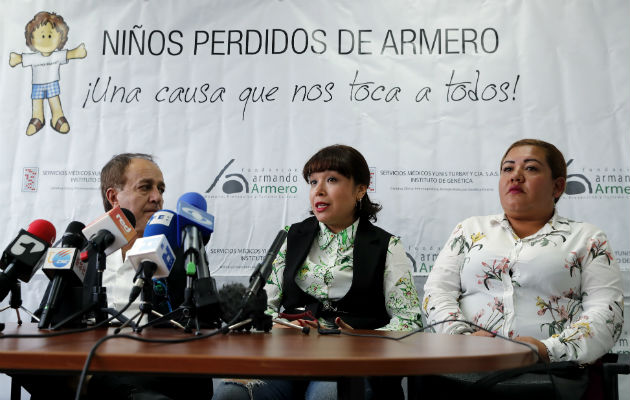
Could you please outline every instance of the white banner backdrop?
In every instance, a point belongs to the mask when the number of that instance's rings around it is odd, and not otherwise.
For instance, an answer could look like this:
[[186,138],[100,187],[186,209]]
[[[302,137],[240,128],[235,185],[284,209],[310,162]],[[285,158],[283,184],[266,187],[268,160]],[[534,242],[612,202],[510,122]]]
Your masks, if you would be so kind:
[[[509,143],[528,136],[556,143],[569,162],[569,187],[558,206],[562,215],[596,224],[607,232],[624,273],[624,291],[629,294],[630,244],[630,44],[629,1],[470,1],[237,1],[2,1],[0,85],[6,95],[0,110],[2,132],[0,198],[0,243],[7,243],[36,217],[51,220],[60,235],[72,219],[88,223],[102,213],[98,172],[114,153],[145,152],[155,155],[166,179],[165,207],[175,210],[178,197],[189,190],[203,193],[217,225],[208,248],[214,276],[248,276],[262,257],[278,229],[308,216],[308,187],[301,177],[302,164],[319,148],[338,142],[355,146],[364,154],[374,174],[369,195],[384,205],[377,224],[402,237],[417,276],[425,276],[455,223],[469,216],[501,212],[496,186],[500,159]],[[24,134],[31,116],[31,67],[9,66],[10,53],[31,53],[25,42],[25,26],[39,10],[61,14],[70,28],[65,49],[72,50],[84,43],[88,56],[60,66],[61,105],[72,129],[65,135],[52,130],[49,105],[45,104],[45,127],[33,136]],[[46,285],[46,278],[38,275],[39,286]]]

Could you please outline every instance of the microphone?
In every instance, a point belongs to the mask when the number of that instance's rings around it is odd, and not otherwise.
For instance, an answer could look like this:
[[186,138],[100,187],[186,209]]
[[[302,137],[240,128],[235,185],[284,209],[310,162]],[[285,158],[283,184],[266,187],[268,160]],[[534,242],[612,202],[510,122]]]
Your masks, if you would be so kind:
[[258,264],[258,265],[250,277],[250,284],[245,294],[243,301],[245,305],[253,295],[257,295],[265,285],[272,271],[272,265],[286,238],[288,233],[284,230],[280,230],[276,236],[266,255],[262,262]]
[[[272,270],[272,265],[287,236],[287,232],[280,229],[261,264],[260,262],[250,277],[250,283],[247,289],[241,284],[224,285],[219,293],[221,300],[221,317],[228,325],[236,322],[242,314],[246,320],[233,326],[239,329],[250,329],[252,325],[258,330],[269,331],[272,325],[272,318],[265,313],[267,306],[267,296],[263,288]],[[304,333],[308,333],[308,329],[304,330],[299,327]]]
[[18,280],[25,282],[29,282],[31,278],[40,266],[40,262],[49,246],[53,243],[57,232],[50,222],[40,219],[31,222],[26,231],[21,229],[18,235],[8,246],[4,251],[0,263],[3,272],[0,272],[0,302],[4,299]]
[[82,296],[84,307],[53,326],[53,330],[80,317],[89,318],[88,312],[92,314],[97,324],[106,320],[108,315],[114,315],[120,320],[126,320],[126,318],[119,314],[116,310],[108,308],[107,297],[107,288],[103,286],[103,276],[106,269],[107,256],[123,247],[135,238],[137,234],[134,228],[136,221],[132,211],[117,206],[112,209],[85,227],[82,231],[88,241],[87,250],[81,253],[81,260],[88,263]]
[[242,300],[247,290],[247,289],[242,283],[229,283],[223,285],[219,292],[220,301],[221,319],[226,323],[234,323],[233,319],[240,315],[242,306]]
[[86,273],[87,265],[80,260],[80,250],[85,247],[87,240],[81,231],[86,226],[82,223],[77,221],[72,221],[68,226],[62,237],[60,247],[49,248],[42,269],[51,281],[51,284],[47,300],[42,312],[38,327],[40,329],[46,329],[50,324],[52,316],[56,309],[61,296],[62,291],[69,285],[72,287],[77,286],[82,286]]
[[184,291],[184,301],[182,305],[189,306],[192,302],[196,308],[197,319],[209,326],[220,324],[219,311],[220,305],[215,280],[211,277],[204,246],[214,229],[214,217],[207,212],[207,202],[201,194],[189,191],[179,198],[177,207],[179,242],[181,246],[186,276],[186,287]]
[[[242,283],[232,283],[226,284],[219,290],[220,304],[220,318],[228,325],[227,330],[250,330],[253,326],[256,330],[268,332],[272,327],[272,317],[264,313],[267,308],[267,297],[266,293],[263,289],[247,302],[243,302],[247,289]],[[305,333],[308,333],[308,329],[305,330],[301,327],[297,327]]]
[[[136,221],[134,215],[130,210],[117,206],[112,209],[85,227],[82,231],[86,238],[88,238],[90,245],[100,252],[104,252],[106,256],[114,252],[123,247],[136,237],[137,234],[134,228]],[[86,261],[86,259],[82,254],[82,260]]]
[[204,243],[206,243],[214,229],[214,217],[206,212],[207,208],[207,203],[203,196],[198,193],[192,192],[183,194],[179,199],[177,207],[178,223],[178,240],[184,252],[186,272],[190,275],[196,273],[199,279],[210,277],[209,269],[205,260],[205,254]]
[[141,272],[141,276],[135,281],[130,296],[129,301],[134,301],[141,292],[144,283],[152,278],[161,278],[168,277],[170,272],[175,262],[176,243],[177,233],[177,214],[169,210],[160,210],[153,215],[148,222],[144,232],[144,237],[137,239],[133,246],[127,253],[127,258],[131,263],[137,272]]

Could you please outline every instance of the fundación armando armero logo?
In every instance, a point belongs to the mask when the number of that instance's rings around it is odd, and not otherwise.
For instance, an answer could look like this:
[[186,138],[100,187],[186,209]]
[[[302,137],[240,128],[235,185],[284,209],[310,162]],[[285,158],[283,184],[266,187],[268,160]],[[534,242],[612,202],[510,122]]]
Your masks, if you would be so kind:
[[[231,173],[224,176],[224,182],[222,186],[223,193],[227,194],[242,193],[249,193],[249,184],[246,178],[242,174],[238,173]],[[224,175],[226,171],[235,160],[236,159],[231,159],[221,170],[215,178],[210,186],[206,191],[206,193],[210,193],[215,187],[219,181]]]
[[[590,173],[587,178],[586,174],[574,173],[567,175],[567,183],[565,193],[568,195],[585,195],[621,197],[624,198],[630,195],[630,170],[626,168],[624,173],[624,168],[610,167],[599,167],[597,168],[587,168]],[[571,158],[567,163],[567,168],[575,161]],[[582,171],[586,172],[586,168],[582,168]]]
[[[588,191],[589,194],[593,192],[591,183],[585,175],[581,174],[568,174],[565,192],[568,195],[573,195],[582,194]],[[571,158],[567,163],[567,169],[573,161]]]
[[272,168],[250,168],[232,169],[234,163],[237,159],[231,159],[219,172],[205,192],[206,193],[216,193],[219,191],[226,195],[282,195],[289,196],[297,193],[300,177],[296,170]]

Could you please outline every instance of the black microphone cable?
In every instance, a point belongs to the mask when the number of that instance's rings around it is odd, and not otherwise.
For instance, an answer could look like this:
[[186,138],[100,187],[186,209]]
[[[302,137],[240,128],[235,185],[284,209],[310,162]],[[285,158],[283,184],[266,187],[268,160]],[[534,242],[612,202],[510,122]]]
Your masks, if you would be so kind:
[[[532,365],[540,365],[539,370],[545,371],[549,378],[556,394],[556,385],[553,377],[551,364],[543,361],[536,347],[528,343],[518,341],[489,330],[472,322],[464,320],[456,320],[456,321],[465,323],[482,331],[487,332],[498,338],[527,347],[536,357],[536,362]],[[415,334],[445,323],[454,322],[455,320],[448,319],[448,320],[439,321],[407,333],[399,337],[394,337],[369,334],[360,334],[341,329],[320,329],[320,325],[318,320],[318,332],[321,334],[341,334],[349,336],[376,338],[399,341]],[[531,366],[518,368],[510,369],[505,371],[501,370],[475,381],[471,387],[471,390],[482,390],[499,382],[505,374],[504,380],[513,376],[517,376],[528,371]]]
[[536,347],[528,343],[518,341],[489,330],[472,322],[464,320],[457,320],[449,319],[447,320],[439,321],[423,327],[422,328],[418,328],[398,337],[384,336],[372,334],[362,334],[340,329],[323,329],[325,335],[326,334],[336,333],[350,336],[363,337],[378,338],[397,341],[401,340],[439,325],[452,322],[462,322],[470,326],[489,333],[496,337],[507,341],[525,346],[536,355],[536,362],[542,361],[540,356]]
[[80,376],[79,381],[75,395],[75,400],[80,400],[83,387],[92,360],[95,355],[97,349],[105,342],[112,339],[126,339],[149,343],[172,344],[184,343],[209,338],[222,332],[219,328],[206,334],[177,339],[151,339],[128,334],[116,334],[108,335],[99,339],[92,347],[87,357]]
[[[470,388],[474,393],[488,389],[500,382],[530,372],[542,372],[546,374],[550,381],[554,392],[554,398],[558,398],[558,391],[556,387],[556,380],[553,371],[566,371],[570,369],[578,369],[583,368],[579,364],[571,361],[565,362],[546,362],[541,358],[537,348],[535,346],[525,342],[521,342],[505,336],[496,333],[469,321],[463,320],[457,320],[482,331],[490,333],[495,337],[527,347],[537,357],[534,365],[491,372],[473,383]],[[450,319],[441,321],[419,328],[399,337],[393,337],[370,334],[362,334],[340,329],[318,329],[318,332],[325,334],[341,334],[350,336],[376,338],[398,341],[441,324],[452,322],[455,320]]]
[[[211,337],[224,332],[225,327],[199,336],[194,336],[178,339],[152,339],[126,334],[120,334],[108,335],[100,339],[94,344],[89,353],[81,373],[75,396],[75,400],[80,400],[80,395],[92,360],[96,352],[100,345],[109,340],[117,338],[134,340],[147,343],[175,344],[195,341]],[[340,329],[336,333],[337,329],[321,329],[327,334],[335,333],[350,336],[376,338],[399,341],[430,328],[446,323],[453,322],[453,319],[440,321],[412,331],[400,337],[394,337],[369,334],[363,334],[355,333]],[[504,336],[495,333],[469,321],[457,320],[459,322],[463,322],[471,326],[492,334],[496,337],[525,346],[535,354],[537,358],[537,362],[541,360],[536,348],[528,343],[520,342]],[[236,316],[233,320],[237,320]]]

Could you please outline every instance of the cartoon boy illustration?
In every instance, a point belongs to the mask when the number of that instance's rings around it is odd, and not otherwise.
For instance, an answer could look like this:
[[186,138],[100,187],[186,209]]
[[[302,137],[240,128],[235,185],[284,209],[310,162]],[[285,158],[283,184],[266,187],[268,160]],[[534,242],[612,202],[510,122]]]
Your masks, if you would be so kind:
[[56,131],[63,134],[69,132],[70,128],[69,124],[63,113],[60,99],[59,72],[60,65],[65,64],[71,59],[85,58],[87,54],[84,43],[71,50],[62,50],[67,41],[69,28],[62,17],[56,14],[42,11],[36,14],[32,20],[26,25],[25,31],[26,45],[36,53],[18,54],[11,51],[9,63],[12,68],[21,63],[25,67],[32,66],[32,116],[26,131],[26,135],[30,136],[41,130],[45,123],[44,114],[44,99],[47,99],[51,110],[51,127]]

